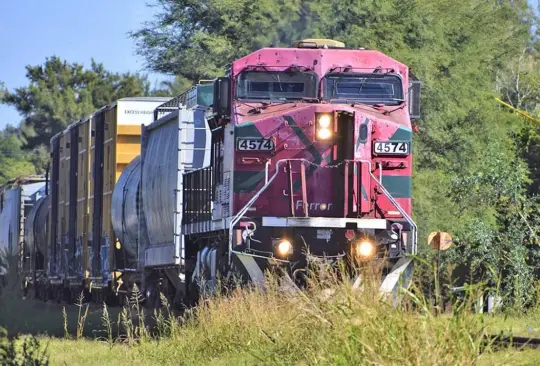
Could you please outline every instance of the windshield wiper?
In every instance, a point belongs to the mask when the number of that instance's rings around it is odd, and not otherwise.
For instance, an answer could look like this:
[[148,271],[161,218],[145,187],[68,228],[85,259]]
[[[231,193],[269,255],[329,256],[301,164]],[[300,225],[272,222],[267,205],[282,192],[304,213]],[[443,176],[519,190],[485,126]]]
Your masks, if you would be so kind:
[[319,98],[315,97],[301,97],[301,100],[305,102],[312,103],[320,103],[321,100]]
[[299,101],[297,100],[282,100],[278,102],[260,102],[262,105],[259,107],[253,107],[252,109],[248,110],[248,113],[260,113],[260,111],[267,108],[271,106],[275,106],[280,105],[291,103],[296,103]]
[[405,106],[405,104],[401,104],[400,106],[392,110],[388,111],[384,111],[383,114],[383,115],[387,115],[391,114],[391,113],[404,108]]
[[[332,96],[335,97],[336,97],[337,93],[337,87],[338,85],[345,76],[346,75],[342,75],[336,80],[335,80],[333,85],[332,92]],[[363,78],[362,77],[362,81],[360,83],[358,91],[358,92],[359,97],[362,90],[365,83],[368,79],[367,77]],[[336,98],[334,99],[338,99],[340,98]]]

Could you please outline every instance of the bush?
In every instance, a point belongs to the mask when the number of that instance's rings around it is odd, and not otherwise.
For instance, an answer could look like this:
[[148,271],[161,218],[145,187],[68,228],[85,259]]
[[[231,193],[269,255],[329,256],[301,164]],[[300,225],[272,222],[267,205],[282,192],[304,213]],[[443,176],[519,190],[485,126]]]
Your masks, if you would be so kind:
[[5,366],[44,366],[49,365],[46,349],[42,350],[39,342],[34,336],[26,336],[22,338],[9,339],[5,330],[0,327],[0,365]]

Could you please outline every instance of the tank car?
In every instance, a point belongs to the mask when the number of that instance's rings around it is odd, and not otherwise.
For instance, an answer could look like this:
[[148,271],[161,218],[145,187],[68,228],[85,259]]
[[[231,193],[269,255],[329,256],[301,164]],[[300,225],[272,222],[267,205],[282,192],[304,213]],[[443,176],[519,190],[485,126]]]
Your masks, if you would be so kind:
[[5,282],[5,278],[9,270],[14,270],[8,266],[16,266],[16,270],[22,275],[26,276],[32,273],[33,269],[43,264],[43,257],[40,252],[36,252],[33,248],[25,239],[25,234],[30,230],[27,226],[27,219],[32,217],[33,208],[42,204],[45,199],[45,187],[46,177],[40,175],[32,176],[21,176],[10,181],[0,187],[0,282]]
[[47,258],[48,246],[48,234],[50,199],[51,195],[45,195],[37,200],[26,218],[24,228],[24,252],[26,253],[24,260],[25,283],[29,282],[34,283],[45,274],[45,266]]

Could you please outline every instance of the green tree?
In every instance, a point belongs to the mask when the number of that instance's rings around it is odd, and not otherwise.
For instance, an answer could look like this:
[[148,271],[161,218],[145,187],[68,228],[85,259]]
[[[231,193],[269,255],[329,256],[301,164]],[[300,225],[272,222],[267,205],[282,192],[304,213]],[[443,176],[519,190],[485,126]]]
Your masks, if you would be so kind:
[[255,49],[272,45],[278,46],[287,45],[293,40],[303,37],[306,33],[309,16],[305,9],[308,1],[300,0],[263,0],[259,1],[241,0],[205,0],[201,1],[185,0],[158,0],[157,5],[162,11],[156,16],[155,20],[147,23],[139,30],[131,33],[132,37],[137,41],[138,53],[145,58],[150,69],[167,74],[180,75],[195,82],[221,75],[226,64],[235,59],[243,56]]
[[528,45],[522,51],[509,65],[498,73],[497,86],[497,90],[504,100],[517,109],[528,111],[533,114],[536,114],[540,101],[540,51],[536,51],[533,47]]
[[4,131],[0,131],[0,184],[1,184],[20,175],[31,174],[35,174],[36,172],[29,156],[22,148],[22,143],[19,130],[11,126],[7,126]]
[[25,148],[32,149],[37,148],[41,145],[48,146],[51,137],[64,129],[70,124],[104,106],[120,98],[130,96],[144,96],[150,93],[149,83],[146,77],[131,73],[120,74],[107,71],[102,64],[96,63],[93,59],[90,69],[85,69],[81,64],[64,61],[57,57],[47,58],[43,65],[31,66],[26,66],[29,85],[12,91],[6,91],[2,98],[3,103],[14,106],[24,118],[21,124],[21,131],[24,131]]
[[180,75],[178,75],[169,80],[161,81],[158,87],[151,91],[151,96],[162,97],[173,97],[183,93],[190,88],[193,84],[191,81]]
[[192,86],[192,82],[181,75],[177,75],[171,80],[163,81],[160,86],[170,94],[170,95],[175,96],[180,94],[184,92]]

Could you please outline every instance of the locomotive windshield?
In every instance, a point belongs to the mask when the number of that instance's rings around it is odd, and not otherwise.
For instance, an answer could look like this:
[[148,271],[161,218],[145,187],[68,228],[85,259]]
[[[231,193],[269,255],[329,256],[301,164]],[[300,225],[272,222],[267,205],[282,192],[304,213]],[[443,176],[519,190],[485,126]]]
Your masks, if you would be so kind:
[[334,100],[353,100],[368,104],[397,104],[403,101],[403,93],[402,82],[400,78],[394,75],[376,74],[337,73],[336,73],[332,73],[325,76],[324,85],[325,99]]
[[317,96],[317,79],[315,74],[303,72],[294,72],[246,71],[239,74],[237,81],[236,97],[239,99],[250,100],[293,100],[308,97],[312,98]]

